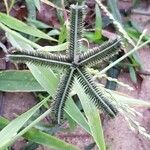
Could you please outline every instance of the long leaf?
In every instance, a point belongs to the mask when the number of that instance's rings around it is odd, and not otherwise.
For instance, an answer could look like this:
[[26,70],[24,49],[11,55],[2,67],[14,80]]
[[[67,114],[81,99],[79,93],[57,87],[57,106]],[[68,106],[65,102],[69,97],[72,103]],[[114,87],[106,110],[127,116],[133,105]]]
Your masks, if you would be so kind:
[[37,82],[33,76],[30,71],[26,70],[18,71],[20,70],[10,70],[6,71],[0,71],[0,91],[11,92],[31,92],[40,91],[44,91],[43,87],[41,87],[41,85]]
[[33,130],[28,130],[30,131],[26,133],[25,136],[26,137],[30,140],[39,144],[45,145],[45,146],[56,149],[57,150],[79,150],[78,148],[61,140],[58,139],[53,136],[47,134],[40,131],[36,129],[31,129]]
[[[23,135],[24,139],[25,137],[26,139],[36,143],[41,144],[50,148],[52,148],[58,150],[66,149],[77,150],[77,148],[76,147],[61,140],[50,135],[40,131],[36,129],[32,128],[33,129],[30,129],[27,133]],[[0,117],[0,130],[1,130],[6,126],[8,125],[9,121],[7,119]]]
[[20,34],[10,29],[6,26],[4,24],[0,23],[0,28],[2,29],[7,33],[8,33],[15,38],[16,38],[16,41],[21,40],[23,42],[28,44],[29,45],[30,45],[35,48],[40,49],[41,47],[41,46],[31,41],[24,37]]
[[101,12],[99,7],[97,3],[95,6],[96,19],[95,22],[95,38],[94,36],[95,40],[100,40],[102,35],[102,23]]
[[7,15],[3,13],[0,13],[0,22],[6,25],[10,28],[23,33],[37,37],[44,39],[52,40],[53,41],[58,41],[53,38],[49,36],[43,32],[33,27],[29,26],[26,24],[17,19]]
[[118,22],[122,24],[122,18],[117,5],[118,0],[108,0],[108,6],[109,6],[114,17],[117,21],[120,21]]
[[90,127],[90,130],[95,141],[99,149],[100,150],[106,150],[105,142],[104,138],[103,131],[100,118],[99,113],[99,112],[92,102],[90,101],[89,97],[85,94],[83,89],[79,83],[77,82],[76,81],[75,89],[77,89],[76,91],[80,99],[85,113],[88,120],[88,123]]
[[43,47],[29,40],[18,33],[8,28],[2,24],[0,24],[0,27],[2,27],[2,29],[6,31],[6,36],[9,41],[15,48],[22,49],[33,50],[33,48],[35,48],[39,51],[46,51],[50,52],[55,51],[64,51],[68,49],[68,42],[61,44],[53,46],[45,46]]
[[49,97],[47,98],[46,98],[42,101],[33,107],[29,110],[18,117],[8,124],[0,133],[0,149],[3,149],[10,145],[16,140],[15,136],[17,135],[19,131],[25,124],[36,112],[47,100],[48,102]]

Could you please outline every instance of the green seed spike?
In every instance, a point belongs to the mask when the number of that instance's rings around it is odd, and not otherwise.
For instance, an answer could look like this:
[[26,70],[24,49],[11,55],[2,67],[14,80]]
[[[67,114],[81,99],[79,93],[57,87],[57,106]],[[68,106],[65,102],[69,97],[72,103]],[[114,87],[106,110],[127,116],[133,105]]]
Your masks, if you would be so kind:
[[63,112],[65,104],[74,83],[74,78],[76,75],[85,91],[85,93],[89,95],[92,101],[98,109],[101,109],[108,114],[112,118],[116,116],[117,114],[117,110],[109,100],[106,94],[102,91],[98,89],[88,73],[87,74],[86,67],[88,66],[92,66],[104,60],[106,60],[110,58],[116,54],[119,51],[120,47],[120,39],[116,39],[112,41],[109,41],[104,44],[101,45],[101,46],[90,49],[86,52],[82,54],[80,54],[80,47],[79,40],[81,39],[82,35],[83,17],[86,6],[78,6],[78,4],[74,5],[71,5],[71,21],[70,30],[69,53],[69,57],[68,54],[60,55],[62,54],[47,53],[40,51],[35,51],[17,50],[10,52],[7,56],[11,61],[27,62],[52,68],[56,68],[57,70],[57,67],[65,69],[64,70],[64,72],[57,89],[56,94],[54,98],[54,103],[53,101],[52,106],[53,112],[54,112],[58,123],[60,123],[63,116]]
[[81,68],[79,69],[78,67],[77,71],[78,69],[78,78],[80,82],[80,83],[84,89],[86,94],[87,94],[91,97],[90,98],[96,106],[98,109],[102,109],[105,112],[112,118],[114,118],[115,117],[117,113],[117,109],[111,104],[106,96],[102,91],[98,90],[97,86],[95,84],[92,80],[92,79],[85,69],[86,68]]
[[79,61],[79,65],[82,65],[93,66],[99,63],[100,62],[105,61],[103,60],[107,60],[109,59],[115,55],[119,52],[118,50],[121,45],[120,43],[121,39],[116,39],[114,40],[105,42],[105,43],[97,47],[95,47],[91,49],[87,52],[86,52],[81,55],[80,54]]
[[60,121],[63,117],[63,109],[65,105],[65,103],[68,97],[70,91],[71,91],[74,79],[74,69],[68,69],[66,70],[66,74],[64,74],[62,78],[58,87],[57,92],[55,96],[53,106],[52,105],[53,112],[54,112],[58,122],[59,125],[60,123]]
[[42,66],[53,67],[58,67],[62,68],[66,67],[71,66],[71,63],[69,63],[69,58],[67,56],[63,55],[58,55],[50,53],[44,53],[36,51],[29,51],[21,50],[23,51],[15,50],[17,51],[13,51],[13,53],[7,55],[8,59],[11,59],[9,60],[25,63],[27,62],[35,64]]
[[71,5],[71,16],[70,31],[70,38],[69,51],[70,59],[76,61],[75,59],[76,53],[76,51],[80,48],[79,41],[80,40],[82,36],[83,22],[83,18],[85,6],[78,6],[78,4],[74,5]]

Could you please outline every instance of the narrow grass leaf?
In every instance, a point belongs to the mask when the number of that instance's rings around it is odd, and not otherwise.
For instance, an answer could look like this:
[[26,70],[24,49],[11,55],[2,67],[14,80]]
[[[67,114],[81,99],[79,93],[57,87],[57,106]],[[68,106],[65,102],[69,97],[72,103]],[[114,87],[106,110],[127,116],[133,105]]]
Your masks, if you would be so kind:
[[6,71],[0,71],[0,91],[9,92],[31,92],[40,91],[44,91],[43,87],[41,87],[41,85],[37,82],[33,76],[30,71],[26,70],[18,71],[20,70],[10,70]]
[[17,35],[10,32],[6,32],[6,36],[9,41],[13,46],[14,47],[19,49],[34,50],[32,47],[37,48],[38,51],[46,51],[51,52],[60,51],[64,51],[68,49],[68,42],[54,46],[45,46],[43,47],[23,37],[23,38],[22,40],[22,36],[18,34],[18,36],[15,36]]
[[28,67],[35,78],[41,85],[45,90],[46,91],[51,95],[53,95],[55,92],[57,88],[59,81],[57,78],[57,77],[53,72],[51,69],[39,66],[36,66],[32,64],[31,66],[31,64],[27,64]]
[[33,107],[29,110],[18,117],[12,121],[4,128],[2,130],[0,133],[0,149],[3,149],[10,145],[14,142],[15,139],[16,141],[15,137],[18,133],[19,131],[25,124],[36,112],[46,101],[48,101],[49,98],[45,98],[45,99]]
[[117,2],[119,1],[117,0],[108,0],[108,5],[111,10],[112,13],[114,17],[117,21],[120,21],[118,22],[122,24],[122,18],[118,8]]
[[68,115],[81,126],[84,130],[90,134],[91,134],[90,128],[86,119],[82,114],[79,109],[76,105],[71,98],[68,98],[68,102],[67,100],[65,110]]
[[41,144],[54,149],[59,150],[79,150],[78,148],[61,140],[60,140],[57,138],[53,136],[47,134],[36,129],[32,129],[28,131],[24,136],[28,138],[27,139],[32,141],[33,142],[37,142],[35,143]]
[[77,89],[76,91],[78,95],[84,110],[86,116],[88,120],[88,123],[90,128],[91,134],[93,137],[97,145],[100,150],[106,150],[106,147],[104,138],[103,131],[100,118],[99,112],[92,102],[90,101],[89,97],[85,94],[83,89],[79,83],[77,82],[76,81],[75,89]]
[[130,76],[132,81],[135,83],[137,83],[137,78],[135,69],[131,66],[130,65],[129,70]]
[[[41,46],[31,41],[24,37],[20,34],[10,29],[6,26],[4,24],[0,23],[0,28],[2,29],[7,33],[8,33],[16,39],[17,41],[20,40],[25,43],[33,47],[39,49],[37,48],[41,48]],[[22,47],[21,44],[20,46]]]
[[61,29],[61,31],[59,37],[59,41],[58,39],[59,42],[57,43],[61,44],[66,40],[67,34],[67,29],[65,24],[64,24]]
[[27,18],[27,21],[28,23],[33,25],[37,27],[38,28],[45,29],[52,28],[52,27],[38,20],[33,19],[31,18]]
[[19,40],[21,39],[17,37],[13,37],[15,36],[7,32],[5,33],[6,37],[13,46],[13,47],[17,49],[22,50],[24,49],[33,51],[34,50],[33,47],[28,44],[26,44],[23,40]]
[[[39,0],[44,3],[45,3],[45,4],[50,6],[59,10],[63,11],[65,10],[63,9],[61,8],[56,5],[50,1],[48,0]],[[66,10],[64,11],[71,12],[69,10]]]
[[[38,130],[34,128],[31,129],[23,135],[24,138],[31,141],[42,145],[47,147],[52,148],[56,150],[68,149],[73,150],[79,150],[76,147],[63,141],[48,134]],[[0,117],[0,130],[1,130],[6,126],[8,125],[9,121],[6,119],[2,117]]]
[[97,3],[95,6],[96,19],[95,22],[95,40],[97,40],[101,39],[102,33],[102,23],[101,12],[99,7]]
[[[28,18],[35,19],[36,19],[36,7],[34,1],[35,0],[25,0],[28,13]],[[37,0],[37,1],[38,1],[39,0]]]
[[57,41],[57,40],[49,36],[48,35],[41,31],[36,28],[32,27],[17,19],[3,13],[0,13],[0,22],[4,24],[10,28],[17,31],[30,35],[44,39],[55,41]]
[[1,130],[6,126],[8,125],[9,121],[3,117],[0,116],[0,130]]

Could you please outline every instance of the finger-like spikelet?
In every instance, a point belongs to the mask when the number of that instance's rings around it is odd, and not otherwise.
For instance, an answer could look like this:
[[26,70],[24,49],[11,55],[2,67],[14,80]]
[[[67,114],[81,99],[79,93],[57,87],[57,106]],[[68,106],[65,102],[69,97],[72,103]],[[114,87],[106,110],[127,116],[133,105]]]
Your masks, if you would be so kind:
[[46,53],[35,51],[30,51],[20,50],[22,51],[17,50],[15,51],[14,51],[10,54],[7,55],[7,58],[13,61],[26,63],[26,62],[35,64],[48,67],[48,66],[51,67],[58,67],[62,68],[67,67],[71,65],[69,58],[67,56],[58,54]]
[[74,69],[67,69],[65,74],[63,76],[58,87],[56,94],[54,98],[54,102],[52,106],[52,108],[58,122],[59,125],[62,117],[63,119],[63,114],[65,103],[66,101],[70,91],[71,91],[74,80]]
[[79,40],[80,40],[82,36],[83,22],[83,17],[85,13],[85,8],[87,7],[83,6],[78,6],[78,4],[74,5],[71,5],[71,10],[70,25],[70,33],[69,37],[70,37],[69,43],[70,41],[69,48],[69,53],[70,59],[74,60],[75,62],[75,59],[76,51],[79,50],[80,43]]
[[78,78],[80,82],[80,83],[84,89],[86,93],[87,94],[89,95],[91,99],[94,103],[98,109],[102,109],[105,112],[112,118],[114,118],[117,114],[118,111],[117,110],[110,102],[107,97],[106,94],[105,94],[101,91],[100,91],[92,80],[92,79],[85,69],[86,68],[81,68],[76,70],[78,70]]
[[100,46],[89,50],[89,51],[84,53],[80,55],[79,60],[79,65],[80,65],[84,66],[82,65],[94,66],[96,64],[100,63],[102,61],[110,59],[112,57],[119,52],[119,49],[121,45],[120,42],[121,40],[120,39],[116,39],[111,41],[106,42]]

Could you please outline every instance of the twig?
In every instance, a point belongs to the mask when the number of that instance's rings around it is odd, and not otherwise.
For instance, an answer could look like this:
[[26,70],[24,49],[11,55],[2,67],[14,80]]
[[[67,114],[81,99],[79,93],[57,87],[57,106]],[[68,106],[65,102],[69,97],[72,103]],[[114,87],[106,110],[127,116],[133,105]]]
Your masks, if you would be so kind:
[[149,11],[145,11],[141,10],[133,9],[131,12],[135,14],[143,15],[148,16],[150,16],[150,12]]
[[[42,0],[40,1],[55,8],[59,10],[64,11],[64,9],[59,7],[53,3],[47,0]],[[70,11],[65,9],[65,11],[70,12]]]

